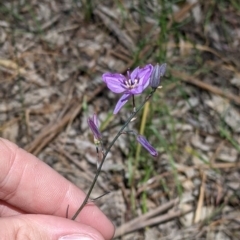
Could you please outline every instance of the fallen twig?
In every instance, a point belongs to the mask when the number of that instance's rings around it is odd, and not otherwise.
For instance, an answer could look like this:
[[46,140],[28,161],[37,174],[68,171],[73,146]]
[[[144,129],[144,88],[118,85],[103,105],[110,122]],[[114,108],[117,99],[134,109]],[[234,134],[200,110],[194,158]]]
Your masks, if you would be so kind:
[[178,198],[170,201],[165,204],[160,206],[155,209],[150,211],[145,214],[138,217],[124,224],[117,228],[115,233],[115,237],[118,237],[130,232],[132,232],[145,227],[161,223],[162,222],[168,221],[176,217],[178,217],[186,213],[187,212],[177,211],[169,213],[157,217],[153,217],[155,216],[170,209],[171,208],[178,202]]
[[[36,155],[53,139],[57,136],[56,135],[60,132],[60,130],[67,126],[67,124],[75,118],[81,110],[82,109],[82,105],[80,101],[76,100],[75,102],[70,101],[69,105],[68,106],[69,111],[58,121],[54,120],[47,126],[43,129],[39,135],[29,144],[25,147],[26,150]],[[104,85],[100,85],[87,99],[87,102],[90,102],[96,95],[102,91],[105,87]]]
[[188,75],[188,74],[175,70],[171,70],[172,75],[175,77],[179,78],[184,81],[194,85],[198,87],[208,91],[226,98],[238,104],[240,104],[240,97],[232,93],[225,90],[221,90],[221,89],[217,87],[204,82],[194,77]]
[[102,21],[107,28],[112,32],[115,34],[118,39],[123,45],[125,47],[132,52],[135,48],[135,45],[130,37],[119,28],[118,25],[113,22],[113,20],[111,20],[104,14],[99,10],[97,8],[94,12]]

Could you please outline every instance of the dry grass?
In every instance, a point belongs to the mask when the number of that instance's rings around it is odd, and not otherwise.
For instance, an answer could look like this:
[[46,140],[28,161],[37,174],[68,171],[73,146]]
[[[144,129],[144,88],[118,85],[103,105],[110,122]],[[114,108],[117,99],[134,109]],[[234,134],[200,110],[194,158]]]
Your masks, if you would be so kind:
[[[125,136],[120,139],[109,156],[92,197],[97,197],[110,189],[111,193],[96,202],[117,226],[116,237],[123,239],[239,239],[240,194],[239,190],[240,116],[239,110],[240,100],[240,5],[235,1],[175,1],[54,1],[4,1],[0,2],[0,136],[9,139],[37,156],[84,190],[88,189],[96,169],[95,162],[96,154],[87,125],[86,118],[94,112],[98,113],[103,123],[106,144],[110,141],[127,115],[127,109],[122,110],[118,118],[111,117],[113,107],[118,98],[106,90],[101,80],[101,74],[107,71],[120,72],[124,73],[128,68],[148,63],[167,62],[169,67],[162,89],[153,99],[146,114],[140,116],[133,127],[140,130],[154,143],[160,153],[158,159],[152,159],[143,151],[137,150],[134,142]],[[137,169],[132,175],[132,166],[137,164]]]

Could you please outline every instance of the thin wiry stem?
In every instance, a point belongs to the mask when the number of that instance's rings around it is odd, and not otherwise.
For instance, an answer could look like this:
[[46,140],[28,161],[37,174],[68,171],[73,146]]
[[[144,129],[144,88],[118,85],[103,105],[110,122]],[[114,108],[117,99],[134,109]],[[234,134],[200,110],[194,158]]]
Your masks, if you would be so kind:
[[91,193],[95,185],[102,168],[104,162],[109,152],[116,141],[122,133],[123,131],[131,121],[136,115],[143,107],[145,104],[152,96],[156,90],[157,89],[152,89],[152,90],[148,96],[145,99],[141,105],[137,108],[135,112],[132,112],[132,113],[125,123],[116,135],[112,141],[104,154],[101,162],[98,168],[92,183],[85,198],[83,202],[76,212],[72,218],[72,220],[75,220],[81,211],[88,202]]
[[135,99],[133,94],[132,96],[132,100],[133,108],[133,112],[137,111],[136,110],[135,103]]

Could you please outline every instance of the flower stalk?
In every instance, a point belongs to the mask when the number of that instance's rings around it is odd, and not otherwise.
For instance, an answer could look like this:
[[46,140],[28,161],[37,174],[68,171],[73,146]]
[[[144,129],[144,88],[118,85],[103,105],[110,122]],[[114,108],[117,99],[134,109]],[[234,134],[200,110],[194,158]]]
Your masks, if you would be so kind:
[[104,155],[98,168],[96,174],[90,187],[83,202],[72,218],[72,220],[75,220],[81,211],[88,202],[90,197],[90,195],[95,185],[101,171],[103,165],[107,156],[107,155],[110,151],[112,147],[118,138],[119,138],[123,131],[131,121],[136,115],[143,107],[147,101],[151,98],[156,90],[157,89],[152,89],[152,90],[148,96],[145,99],[141,105],[137,108],[135,112],[132,112],[130,116],[126,121],[125,123],[116,135],[112,141],[109,145],[109,146],[106,150]]
[[[136,140],[153,156],[156,157],[158,154],[156,150],[147,140],[144,136],[136,134],[134,130],[127,131],[123,131],[128,125],[131,122],[136,119],[137,114],[149,100],[153,95],[159,86],[161,76],[163,76],[166,70],[166,64],[158,65],[158,64],[154,67],[150,64],[149,64],[142,68],[137,67],[135,70],[130,73],[130,71],[127,72],[127,77],[117,73],[107,73],[103,74],[103,80],[107,85],[110,90],[115,93],[123,93],[122,97],[121,97],[117,103],[113,113],[116,114],[131,97],[133,102],[133,111],[127,119],[123,126],[121,128],[110,143],[107,149],[103,152],[102,135],[99,129],[98,119],[96,113],[92,118],[88,118],[88,123],[89,127],[93,134],[97,152],[98,156],[97,166],[97,170],[92,183],[88,191],[84,200],[81,205],[75,213],[72,218],[72,220],[75,220],[81,211],[90,200],[90,196],[100,174],[103,165],[109,152],[114,144],[121,135],[122,134],[132,133],[136,136]],[[135,102],[134,97],[142,93],[149,85],[153,88],[151,91],[137,109],[135,106]],[[102,149],[102,157],[100,160],[98,149],[98,145],[100,145]]]

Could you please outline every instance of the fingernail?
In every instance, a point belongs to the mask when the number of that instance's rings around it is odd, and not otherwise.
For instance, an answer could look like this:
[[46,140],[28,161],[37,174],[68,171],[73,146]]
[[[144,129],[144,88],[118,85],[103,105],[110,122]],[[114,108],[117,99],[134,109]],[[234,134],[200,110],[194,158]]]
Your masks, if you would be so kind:
[[63,236],[57,240],[96,240],[96,239],[88,235],[82,234],[71,234],[73,235],[69,235]]

